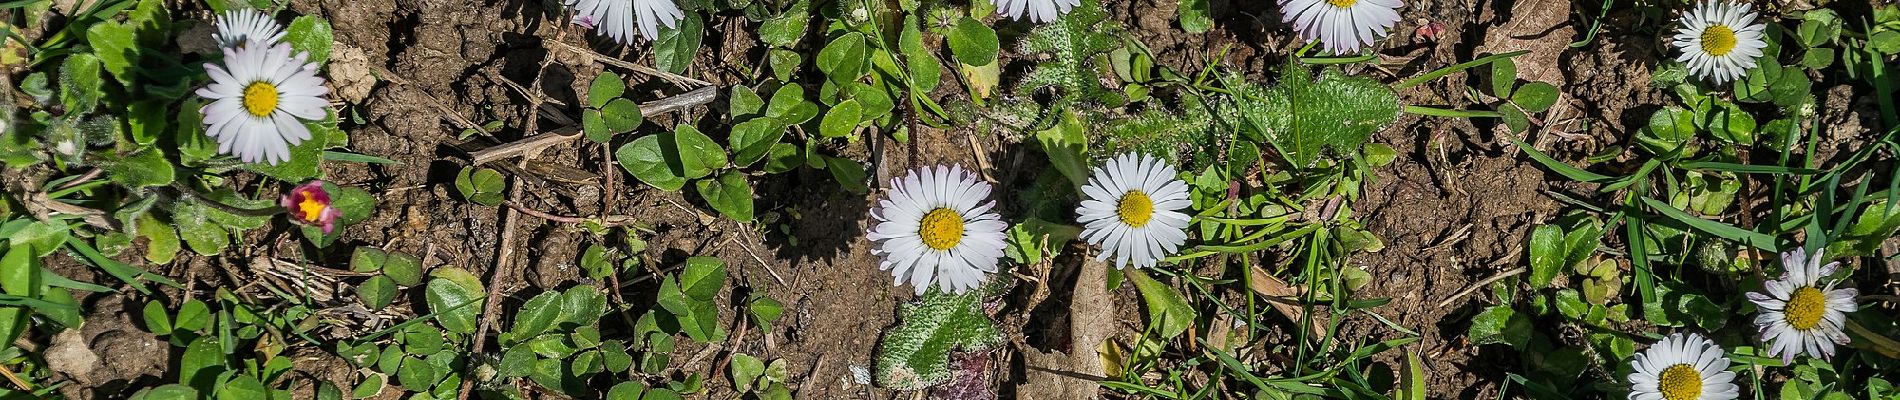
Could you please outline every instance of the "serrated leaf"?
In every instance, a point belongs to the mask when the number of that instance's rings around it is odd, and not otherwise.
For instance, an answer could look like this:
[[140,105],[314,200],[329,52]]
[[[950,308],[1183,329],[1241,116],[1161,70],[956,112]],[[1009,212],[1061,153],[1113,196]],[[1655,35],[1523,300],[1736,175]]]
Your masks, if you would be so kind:
[[878,386],[899,390],[916,390],[936,385],[949,380],[953,374],[948,364],[950,351],[954,349],[962,351],[981,351],[1003,341],[1000,332],[978,304],[983,298],[981,291],[972,291],[959,295],[930,290],[916,304],[903,307],[900,313],[900,323],[887,331],[879,343],[874,366],[875,379]]
[[1047,54],[1050,58],[1033,69],[1022,80],[1019,90],[1025,93],[1051,88],[1059,91],[1057,99],[1051,106],[1059,106],[1078,101],[1087,101],[1116,106],[1125,101],[1119,92],[1108,90],[1102,86],[1100,73],[1094,62],[1096,56],[1111,51],[1122,43],[1115,35],[1120,30],[1116,23],[1107,20],[1106,13],[1098,3],[1090,1],[1076,6],[1068,14],[1049,23],[1036,27],[1022,42],[1023,54]]
[[103,21],[92,25],[86,32],[86,39],[106,71],[110,73],[122,84],[130,88],[137,74],[133,73],[140,57],[141,48],[137,42],[137,35],[133,27],[121,22]]
[[67,56],[60,69],[61,104],[65,106],[67,113],[83,115],[91,112],[103,95],[102,60],[98,57],[88,53],[81,53]]
[[1291,65],[1283,70],[1279,86],[1267,90],[1264,94],[1264,108],[1280,112],[1251,113],[1245,117],[1297,168],[1310,167],[1327,151],[1343,154],[1356,153],[1369,136],[1396,118],[1399,110],[1396,95],[1386,86],[1368,78],[1347,76],[1334,70],[1326,70],[1317,81],[1302,68]]
[[151,147],[146,150],[124,157],[107,166],[108,175],[113,182],[125,187],[135,189],[169,185],[175,180],[175,172],[171,163],[157,147]]
[[284,42],[290,44],[293,50],[307,55],[307,62],[321,66],[326,63],[330,55],[334,41],[331,24],[322,18],[310,15],[304,15],[295,19],[285,30]]

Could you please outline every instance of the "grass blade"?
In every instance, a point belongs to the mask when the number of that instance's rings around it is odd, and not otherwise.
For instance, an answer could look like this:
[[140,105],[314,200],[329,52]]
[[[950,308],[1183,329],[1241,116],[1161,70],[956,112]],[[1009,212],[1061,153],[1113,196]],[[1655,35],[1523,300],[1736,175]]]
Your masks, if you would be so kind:
[[1682,223],[1693,229],[1734,241],[1746,244],[1766,251],[1775,252],[1780,252],[1777,242],[1772,236],[1744,229],[1723,223],[1704,219],[1691,215],[1666,203],[1652,198],[1643,197],[1643,203],[1665,216]]
[[1527,144],[1514,138],[1506,138],[1522,150],[1534,160],[1548,168],[1554,172],[1576,181],[1599,183],[1610,181],[1616,178],[1587,171],[1556,160],[1538,151]]

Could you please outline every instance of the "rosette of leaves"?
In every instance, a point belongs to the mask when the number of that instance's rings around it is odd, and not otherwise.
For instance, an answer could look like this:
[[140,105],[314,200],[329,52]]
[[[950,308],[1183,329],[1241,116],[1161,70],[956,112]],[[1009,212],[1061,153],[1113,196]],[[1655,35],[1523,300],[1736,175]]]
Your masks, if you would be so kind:
[[644,121],[639,105],[632,100],[622,97],[626,90],[625,81],[616,72],[604,71],[595,78],[589,87],[587,95],[588,105],[582,115],[582,130],[586,137],[595,142],[605,144],[610,142],[615,135],[627,133],[639,127]]
[[1001,334],[979,305],[985,290],[979,289],[960,294],[949,294],[933,289],[916,303],[902,306],[898,325],[887,331],[878,348],[875,365],[875,379],[879,386],[900,390],[919,390],[948,381],[952,376],[949,355],[952,350],[968,352],[985,350],[1001,342]]
[[1530,127],[1532,116],[1543,113],[1554,106],[1560,93],[1556,86],[1545,82],[1526,82],[1519,85],[1515,62],[1510,58],[1502,58],[1492,63],[1490,93],[1501,101],[1495,106],[1502,122],[1513,132],[1524,132]]
[[1103,87],[1095,61],[1097,56],[1111,51],[1122,45],[1115,35],[1121,29],[1116,23],[1107,20],[1105,12],[1097,0],[1085,0],[1057,20],[1037,27],[1022,40],[1021,51],[1026,54],[1046,54],[1049,58],[1032,69],[1023,79],[1019,90],[1026,93],[1047,89],[1055,91],[1055,100],[1050,103],[1050,108],[1061,108],[1080,101],[1092,102],[1112,107],[1126,103],[1122,93]]

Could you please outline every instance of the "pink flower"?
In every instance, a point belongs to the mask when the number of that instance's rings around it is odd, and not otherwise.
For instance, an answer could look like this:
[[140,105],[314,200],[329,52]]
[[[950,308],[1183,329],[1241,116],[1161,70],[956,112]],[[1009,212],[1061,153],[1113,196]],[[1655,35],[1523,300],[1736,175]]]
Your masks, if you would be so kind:
[[320,227],[323,233],[328,234],[334,229],[334,222],[341,212],[332,206],[332,199],[324,188],[324,181],[316,180],[298,186],[280,199],[280,205],[286,209],[293,222]]

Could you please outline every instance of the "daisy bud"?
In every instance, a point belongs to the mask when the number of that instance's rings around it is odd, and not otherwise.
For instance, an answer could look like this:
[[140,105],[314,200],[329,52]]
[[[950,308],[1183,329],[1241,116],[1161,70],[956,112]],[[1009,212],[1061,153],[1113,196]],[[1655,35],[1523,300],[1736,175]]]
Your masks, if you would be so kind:
[[335,221],[341,212],[332,206],[332,199],[325,189],[323,181],[316,180],[298,186],[280,199],[280,205],[285,208],[292,221],[300,224],[320,227],[323,233],[327,234],[333,231]]

